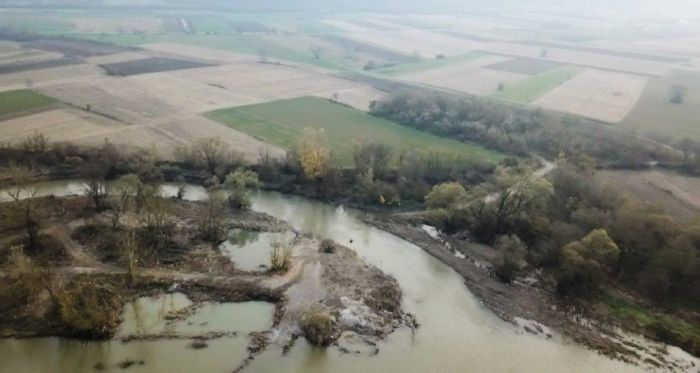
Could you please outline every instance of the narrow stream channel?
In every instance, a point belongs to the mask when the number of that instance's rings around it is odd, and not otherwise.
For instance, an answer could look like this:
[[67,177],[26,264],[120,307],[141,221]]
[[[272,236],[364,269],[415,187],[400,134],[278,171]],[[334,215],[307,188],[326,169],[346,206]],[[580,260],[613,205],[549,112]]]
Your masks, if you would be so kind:
[[[379,353],[343,353],[337,348],[322,349],[310,347],[301,338],[287,354],[283,356],[281,346],[271,345],[244,371],[253,372],[536,372],[633,372],[641,369],[602,356],[584,347],[556,336],[549,340],[529,334],[497,318],[474,297],[457,273],[413,244],[365,224],[359,219],[361,212],[279,193],[259,192],[253,198],[253,209],[287,221],[297,230],[332,239],[353,249],[370,263],[395,277],[403,290],[405,310],[414,314],[421,326],[415,333],[403,328],[378,345]],[[144,360],[145,365],[129,367],[129,372],[231,372],[245,357],[246,336],[209,341],[209,348],[198,350],[187,349],[189,340],[158,341],[122,343],[118,341],[96,342],[78,342],[52,338],[21,340],[0,340],[0,372],[94,372],[96,362],[115,364],[125,359]],[[76,193],[75,182],[42,184],[41,194],[63,195]],[[201,199],[205,194],[201,187],[189,186],[185,195],[186,199]],[[167,185],[163,188],[165,194],[173,194],[175,187]]]

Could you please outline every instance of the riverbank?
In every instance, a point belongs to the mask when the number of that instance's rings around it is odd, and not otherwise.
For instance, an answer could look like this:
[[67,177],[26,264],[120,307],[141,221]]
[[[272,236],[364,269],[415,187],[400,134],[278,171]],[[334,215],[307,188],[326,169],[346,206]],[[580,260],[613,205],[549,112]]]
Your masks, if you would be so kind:
[[387,214],[368,215],[364,219],[366,223],[402,238],[418,246],[457,272],[464,280],[470,291],[490,310],[500,318],[521,328],[527,332],[548,339],[553,338],[555,333],[559,333],[604,355],[648,369],[662,369],[672,371],[697,369],[696,359],[676,348],[649,341],[626,332],[617,327],[595,319],[585,305],[578,303],[570,303],[555,294],[553,284],[536,271],[531,271],[510,284],[506,284],[496,278],[492,269],[498,257],[497,253],[490,247],[442,235],[415,222],[410,222],[404,217]]

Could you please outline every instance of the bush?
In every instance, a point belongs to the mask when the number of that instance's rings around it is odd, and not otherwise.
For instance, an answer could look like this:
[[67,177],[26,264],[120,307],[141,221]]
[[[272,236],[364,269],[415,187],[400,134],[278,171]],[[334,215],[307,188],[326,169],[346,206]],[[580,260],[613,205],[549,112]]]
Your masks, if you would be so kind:
[[82,338],[95,339],[110,338],[118,326],[122,302],[120,297],[113,288],[90,282],[78,282],[59,294],[58,309],[59,316],[71,335]]
[[499,279],[506,283],[512,282],[517,276],[520,271],[526,264],[525,258],[527,254],[527,250],[525,244],[515,235],[509,236],[501,236],[497,239],[495,247],[500,251],[500,257],[498,262],[495,267],[495,272]]
[[425,198],[426,205],[431,209],[442,208],[449,208],[464,202],[467,198],[467,193],[463,186],[459,183],[455,182],[445,183],[434,186],[429,194]]
[[302,317],[300,326],[307,340],[312,344],[318,346],[325,346],[331,343],[335,337],[335,320],[319,309],[311,309],[305,313]]
[[288,270],[290,266],[291,262],[291,251],[286,245],[279,243],[273,243],[273,249],[270,254],[270,271],[275,272],[284,272]]
[[319,249],[320,252],[330,254],[335,252],[336,246],[333,240],[327,239],[323,239],[320,244]]

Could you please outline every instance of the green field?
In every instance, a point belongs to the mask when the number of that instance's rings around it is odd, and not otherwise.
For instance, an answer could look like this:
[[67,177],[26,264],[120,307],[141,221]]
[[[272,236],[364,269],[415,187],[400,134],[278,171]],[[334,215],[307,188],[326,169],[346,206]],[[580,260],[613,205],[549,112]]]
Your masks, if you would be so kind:
[[[658,78],[651,78],[648,82],[642,95],[632,111],[619,125],[626,128],[636,129],[642,132],[659,134],[674,137],[687,137],[700,141],[700,73],[681,70],[673,70],[666,77]],[[686,93],[683,104],[676,104],[669,102],[669,92],[674,84],[685,85]]]
[[505,85],[505,90],[495,92],[492,96],[494,98],[511,102],[524,103],[530,103],[583,71],[583,68],[572,66],[566,66],[533,76],[517,82]]
[[455,56],[442,59],[425,59],[415,63],[409,63],[383,68],[374,70],[371,72],[392,76],[407,74],[447,66],[458,63],[460,63],[476,59],[486,55],[478,52],[470,52],[465,54]]
[[55,99],[27,90],[16,90],[14,91],[0,92],[0,117],[32,109],[45,107],[56,102]]
[[293,99],[213,111],[205,115],[210,118],[284,149],[291,149],[297,144],[305,128],[323,129],[337,161],[344,166],[351,166],[353,162],[353,149],[355,141],[363,138],[392,146],[397,154],[400,150],[409,149],[425,152],[435,152],[443,154],[451,159],[463,161],[479,161],[496,162],[503,158],[502,154],[475,146],[439,137],[372,116],[367,113],[319,98],[311,97],[302,97]]

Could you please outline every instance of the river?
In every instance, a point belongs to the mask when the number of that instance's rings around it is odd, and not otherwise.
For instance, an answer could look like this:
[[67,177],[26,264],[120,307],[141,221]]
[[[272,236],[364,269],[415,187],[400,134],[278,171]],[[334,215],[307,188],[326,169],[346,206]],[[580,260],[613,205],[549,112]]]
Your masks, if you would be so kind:
[[[281,346],[271,345],[246,368],[247,372],[530,372],[634,372],[640,368],[607,358],[557,335],[550,339],[532,335],[496,317],[473,296],[457,273],[413,244],[363,223],[361,219],[361,212],[297,197],[268,192],[259,192],[254,195],[252,208],[286,221],[297,230],[332,239],[353,249],[370,263],[395,277],[403,290],[405,310],[414,314],[421,326],[413,333],[408,328],[399,329],[378,345],[379,354],[347,354],[334,347],[325,350],[311,347],[301,338],[288,353],[283,356]],[[198,350],[187,348],[189,340],[141,341],[125,344],[119,341],[95,342],[77,342],[54,338],[42,338],[23,340],[0,340],[0,373],[33,372],[94,372],[96,363],[116,364],[124,359],[143,360],[145,365],[130,366],[128,372],[231,372],[245,357],[246,335],[209,341],[209,348]],[[68,195],[81,192],[74,182],[41,183],[41,194]],[[200,187],[189,186],[184,197],[188,199],[201,199],[205,194]],[[164,193],[172,195],[176,189],[173,185],[165,185]]]

